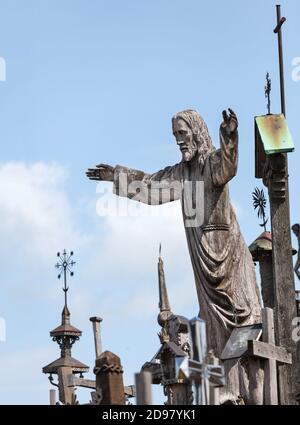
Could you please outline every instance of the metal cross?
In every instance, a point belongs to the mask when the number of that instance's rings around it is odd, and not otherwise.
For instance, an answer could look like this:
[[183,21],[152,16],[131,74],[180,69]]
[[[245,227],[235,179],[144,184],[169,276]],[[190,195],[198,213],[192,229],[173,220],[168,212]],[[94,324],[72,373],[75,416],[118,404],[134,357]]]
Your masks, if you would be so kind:
[[266,75],[265,95],[265,96],[268,100],[267,106],[267,110],[269,115],[271,114],[271,101],[270,97],[271,91],[271,81],[269,73],[269,71]]
[[69,288],[67,285],[67,273],[69,273],[71,277],[74,274],[72,270],[71,271],[72,267],[77,263],[71,259],[73,256],[73,252],[72,250],[68,255],[65,249],[62,254],[58,251],[57,256],[60,260],[56,263],[55,267],[59,270],[58,279],[60,279],[63,273],[64,280],[64,284],[63,289],[65,296],[65,306],[67,306],[67,292]]

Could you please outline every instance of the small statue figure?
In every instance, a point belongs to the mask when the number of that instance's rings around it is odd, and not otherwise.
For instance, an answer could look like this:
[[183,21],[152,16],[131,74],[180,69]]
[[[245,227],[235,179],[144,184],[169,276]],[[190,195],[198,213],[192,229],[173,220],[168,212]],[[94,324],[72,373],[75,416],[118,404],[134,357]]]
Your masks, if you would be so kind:
[[292,229],[294,233],[297,238],[298,242],[298,254],[296,263],[294,267],[294,270],[299,280],[300,280],[300,225],[298,224],[294,224],[292,227]]

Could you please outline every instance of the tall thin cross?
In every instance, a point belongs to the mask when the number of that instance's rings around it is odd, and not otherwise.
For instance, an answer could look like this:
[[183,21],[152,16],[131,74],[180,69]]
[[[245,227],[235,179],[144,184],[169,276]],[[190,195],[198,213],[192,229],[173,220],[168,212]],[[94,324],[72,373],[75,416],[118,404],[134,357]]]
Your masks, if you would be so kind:
[[[295,403],[297,367],[297,362],[296,345],[291,336],[293,319],[297,316],[295,298],[295,292],[291,242],[290,225],[289,191],[288,176],[288,160],[286,152],[269,155],[269,164],[265,174],[269,177],[267,182],[269,191],[271,225],[272,231],[272,252],[274,299],[275,321],[275,330],[276,344],[287,349],[292,354],[293,360],[292,364],[283,364],[278,368],[279,398],[279,404],[286,405]],[[278,35],[278,48],[280,79],[281,111],[283,115],[286,115],[285,104],[284,73],[282,35],[282,26],[287,19],[281,17],[281,8],[278,4],[276,7],[277,15],[277,21],[274,33]],[[284,196],[278,199],[276,190],[279,186],[284,188]]]
[[266,97],[268,101],[267,105],[267,109],[269,116],[271,113],[271,100],[270,96],[271,92],[271,79],[269,73],[267,73],[266,76],[265,94],[265,98]]
[[277,24],[274,30],[274,33],[278,35],[278,45],[279,65],[280,81],[281,103],[281,110],[285,117],[286,114],[285,101],[284,73],[283,50],[282,39],[282,25],[286,22],[286,18],[285,17],[281,17],[281,7],[280,5],[276,5],[277,19]]
[[67,293],[69,288],[67,285],[67,273],[69,273],[71,277],[75,273],[72,271],[72,267],[76,264],[76,262],[72,260],[74,254],[72,250],[70,253],[71,254],[67,254],[66,250],[64,249],[63,253],[57,252],[57,256],[59,259],[55,266],[59,271],[58,278],[59,280],[63,274],[64,280],[64,284],[63,289],[65,297],[65,306],[67,306]]

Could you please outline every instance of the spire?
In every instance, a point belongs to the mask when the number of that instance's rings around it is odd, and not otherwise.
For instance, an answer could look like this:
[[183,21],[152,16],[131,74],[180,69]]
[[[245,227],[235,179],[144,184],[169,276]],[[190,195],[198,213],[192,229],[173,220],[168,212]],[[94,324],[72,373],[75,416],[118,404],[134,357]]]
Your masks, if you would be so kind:
[[[70,319],[70,312],[67,305],[67,293],[69,288],[67,285],[67,276],[68,272],[72,277],[74,272],[70,270],[76,263],[72,260],[73,254],[72,250],[68,255],[65,249],[62,254],[58,253],[57,256],[59,260],[55,266],[59,271],[58,278],[64,277],[64,283],[63,287],[64,297],[64,306],[62,312],[62,317],[61,324],[50,332],[53,341],[57,343],[61,351],[60,358],[49,364],[43,368],[43,373],[50,374],[49,380],[54,385],[52,374],[56,374],[59,376],[63,369],[67,370],[74,374],[79,373],[81,374],[88,371],[89,367],[71,356],[71,350],[74,343],[79,340],[82,332],[71,324]],[[65,385],[59,379],[60,394],[62,394]],[[60,395],[61,398],[64,403],[64,397]]]
[[159,291],[159,306],[160,312],[158,316],[158,323],[163,327],[168,317],[172,314],[169,302],[166,285],[165,281],[164,268],[163,261],[161,257],[161,243],[159,247],[158,269]]

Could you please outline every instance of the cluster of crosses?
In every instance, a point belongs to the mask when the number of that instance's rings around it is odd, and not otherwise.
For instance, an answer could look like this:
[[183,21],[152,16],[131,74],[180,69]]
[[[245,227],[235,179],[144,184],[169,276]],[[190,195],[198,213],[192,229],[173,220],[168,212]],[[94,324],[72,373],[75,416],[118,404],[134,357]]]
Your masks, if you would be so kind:
[[[71,268],[75,263],[72,259],[73,251],[69,256],[64,249],[62,256],[58,253],[59,261],[56,266],[61,269],[64,279],[65,304],[63,308],[61,325],[50,332],[50,336],[57,342],[61,350],[61,356],[56,360],[43,368],[43,372],[49,375],[49,379],[52,385],[58,387],[58,401],[56,401],[56,390],[50,390],[50,404],[78,404],[76,393],[76,387],[92,388],[90,404],[105,405],[119,405],[130,403],[130,398],[136,397],[137,404],[152,404],[151,384],[159,384],[163,385],[168,404],[209,404],[213,397],[213,404],[218,404],[216,389],[225,384],[224,367],[218,365],[217,359],[207,353],[206,334],[205,322],[198,318],[189,321],[184,317],[173,314],[170,309],[166,287],[162,260],[159,256],[158,268],[159,274],[160,313],[157,320],[162,327],[160,334],[161,348],[154,358],[143,366],[141,372],[135,375],[136,384],[129,386],[124,386],[123,379],[123,369],[120,358],[115,354],[109,351],[102,351],[100,324],[103,320],[99,317],[91,317],[94,337],[96,358],[94,370],[95,380],[85,379],[82,375],[89,371],[89,367],[71,356],[71,348],[83,333],[70,323],[70,312],[67,305],[67,295],[68,289],[66,281],[68,272],[72,273]],[[57,376],[57,382],[54,382],[53,374]]]

